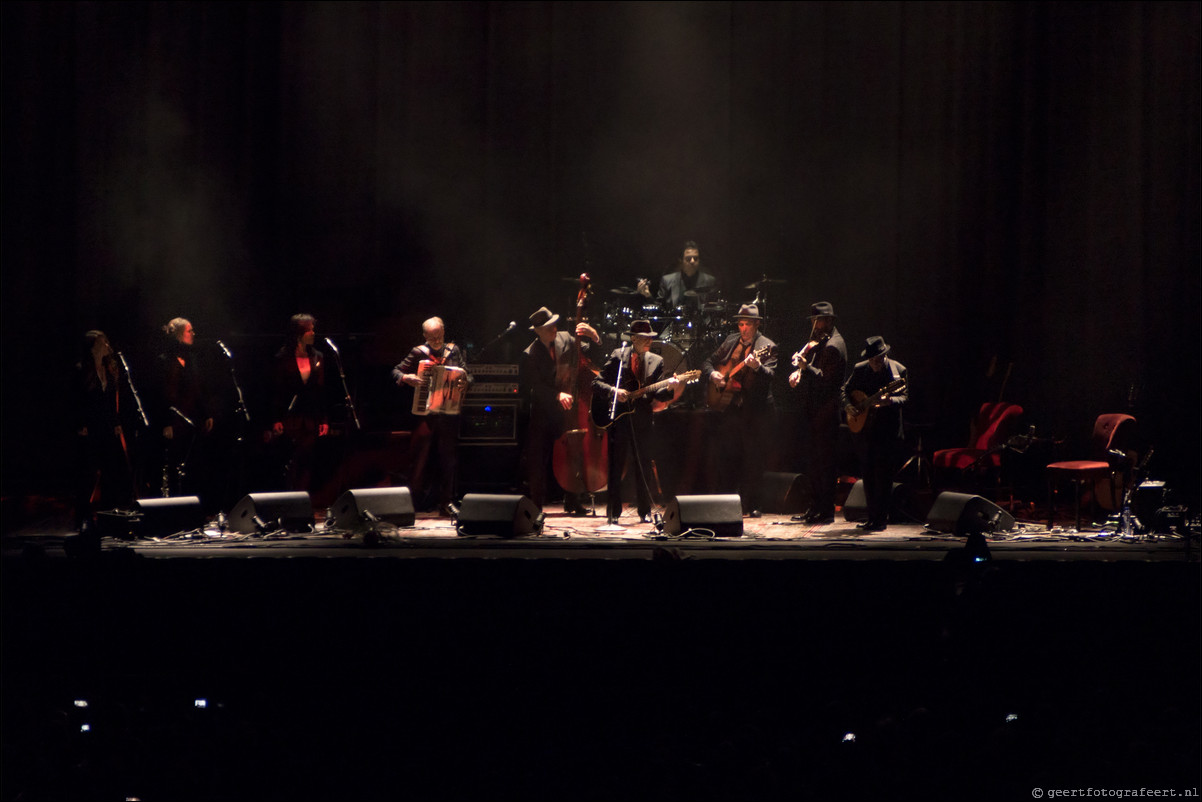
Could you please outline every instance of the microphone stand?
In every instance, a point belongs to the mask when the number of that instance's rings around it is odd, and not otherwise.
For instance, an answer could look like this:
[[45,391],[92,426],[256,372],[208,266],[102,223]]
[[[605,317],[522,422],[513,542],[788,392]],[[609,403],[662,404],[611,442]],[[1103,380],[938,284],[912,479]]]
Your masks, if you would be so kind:
[[[138,432],[130,432],[134,439],[133,457],[131,458],[129,442],[123,436],[122,443],[125,453],[131,486],[131,499],[136,499],[139,495],[138,491],[143,477],[143,463],[141,447],[141,438],[137,437]],[[139,393],[134,383],[130,369],[122,352],[116,352],[116,356],[121,365],[125,375],[126,383],[134,400],[138,419],[144,428],[149,431],[150,423]]]
[[356,431],[361,431],[361,426],[347,382],[345,373],[338,348],[330,338],[326,337],[324,341],[330,348],[335,358],[344,392],[345,403],[350,420],[353,424]]
[[490,341],[477,352],[473,357],[473,361],[487,352],[490,348],[496,344],[517,327],[516,321],[511,321],[505,330]]
[[134,384],[131,371],[122,352],[117,352],[116,355],[121,364],[125,374],[127,384],[130,388],[131,394],[134,399],[138,416],[144,426],[149,429],[150,423],[139,394]]
[[252,419],[245,401],[243,392],[236,375],[235,363],[231,352],[221,340],[217,340],[216,344],[229,363],[230,376],[237,398],[235,411],[237,415],[238,425],[234,442],[235,446],[234,458],[236,469],[232,478],[235,482],[235,492],[240,488],[244,487],[246,478],[245,463],[246,452],[245,447],[247,427]]
[[612,396],[610,414],[610,421],[614,420],[616,415],[616,408],[618,401],[618,389],[620,386],[624,361],[628,345],[624,345],[620,348],[618,367],[614,385],[614,391]]

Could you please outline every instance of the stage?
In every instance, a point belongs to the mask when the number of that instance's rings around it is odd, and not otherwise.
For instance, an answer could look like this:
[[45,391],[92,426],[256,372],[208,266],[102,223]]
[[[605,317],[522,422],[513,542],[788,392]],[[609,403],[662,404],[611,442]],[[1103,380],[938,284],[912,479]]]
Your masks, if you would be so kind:
[[965,551],[967,540],[905,523],[865,536],[847,522],[812,528],[779,514],[744,520],[741,538],[665,538],[629,511],[614,530],[601,518],[574,518],[552,506],[540,534],[518,537],[456,535],[453,520],[419,512],[412,528],[381,527],[377,538],[331,531],[222,536],[213,526],[187,536],[102,540],[100,551],[64,551],[65,531],[48,518],[4,537],[5,798],[342,799],[625,799],[1029,798],[1032,787],[1190,787],[1197,781],[1199,599],[1196,545],[1174,535],[1126,542],[1096,533],[1048,533],[1038,524],[987,540],[988,555]]

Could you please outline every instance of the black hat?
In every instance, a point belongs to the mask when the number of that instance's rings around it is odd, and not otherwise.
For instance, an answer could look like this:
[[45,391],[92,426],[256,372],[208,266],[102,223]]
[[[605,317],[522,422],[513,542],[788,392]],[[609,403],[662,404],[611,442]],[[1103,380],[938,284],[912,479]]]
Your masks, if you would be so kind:
[[628,333],[631,336],[638,336],[657,337],[659,333],[653,330],[650,321],[646,320],[633,320]]
[[554,324],[559,319],[559,315],[552,313],[546,306],[539,308],[536,312],[529,316],[529,320],[531,324],[530,329],[532,330]]
[[866,348],[861,352],[861,357],[867,359],[886,354],[890,351],[890,347],[881,336],[873,336],[866,339]]
[[735,319],[762,320],[757,304],[742,304],[737,314],[733,315],[734,320]]
[[834,318],[836,315],[832,305],[828,302],[818,302],[811,305],[809,319],[812,320],[822,317],[829,317]]

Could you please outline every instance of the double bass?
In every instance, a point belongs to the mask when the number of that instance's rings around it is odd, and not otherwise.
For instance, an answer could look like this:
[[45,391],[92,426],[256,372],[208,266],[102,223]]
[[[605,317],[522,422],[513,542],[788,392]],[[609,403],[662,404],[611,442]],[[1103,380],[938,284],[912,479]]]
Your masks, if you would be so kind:
[[[596,426],[590,418],[592,383],[598,372],[583,353],[579,336],[574,333],[575,341],[571,360],[565,360],[557,367],[557,371],[566,371],[567,375],[557,376],[557,385],[561,387],[570,386],[573,399],[572,407],[565,411],[569,428],[555,443],[553,451],[553,471],[557,482],[565,492],[594,494],[606,489],[608,477],[608,444],[605,430]],[[574,320],[576,325],[587,322],[585,308],[591,289],[591,278],[585,273],[581,275]]]

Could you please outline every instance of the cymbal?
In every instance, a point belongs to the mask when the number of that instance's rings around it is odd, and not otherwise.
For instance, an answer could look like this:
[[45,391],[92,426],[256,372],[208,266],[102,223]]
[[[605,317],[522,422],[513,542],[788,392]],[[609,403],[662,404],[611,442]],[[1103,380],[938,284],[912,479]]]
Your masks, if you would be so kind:
[[763,286],[773,284],[788,284],[787,280],[763,278],[744,286],[744,289],[757,289]]
[[638,290],[627,287],[617,287],[610,290],[611,294],[628,295],[635,295],[640,294]]

